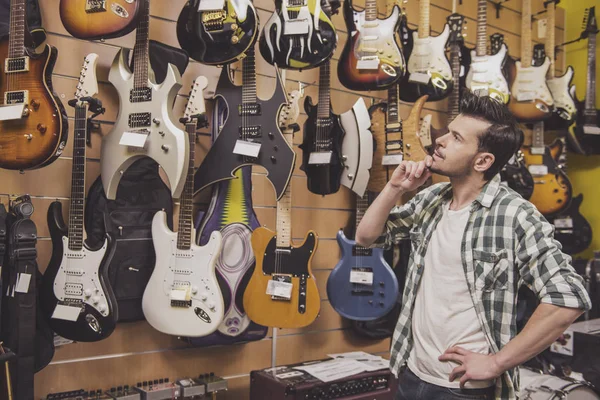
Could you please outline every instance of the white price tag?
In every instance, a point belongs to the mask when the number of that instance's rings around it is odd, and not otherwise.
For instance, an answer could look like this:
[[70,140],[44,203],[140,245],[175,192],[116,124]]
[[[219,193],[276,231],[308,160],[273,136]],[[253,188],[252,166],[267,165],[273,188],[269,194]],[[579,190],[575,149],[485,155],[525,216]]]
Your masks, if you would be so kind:
[[535,93],[530,91],[525,91],[527,92],[517,92],[515,96],[517,100],[517,101],[521,102],[534,101],[535,99]]
[[356,283],[368,285],[372,285],[373,283],[373,272],[364,271],[352,270],[350,274],[350,282],[352,283]]
[[397,154],[393,155],[384,155],[382,158],[382,165],[386,166],[387,165],[398,165],[402,162],[403,158],[403,154]]
[[547,19],[539,19],[537,25],[538,33],[537,31],[538,38],[542,39],[546,37],[547,27]]
[[583,130],[584,134],[599,135],[600,135],[600,127],[587,125],[584,125]]
[[545,153],[545,147],[543,147],[539,146],[541,147],[531,147],[530,152],[531,150],[531,154],[536,155],[544,155]]
[[206,11],[221,10],[224,8],[225,4],[225,0],[200,0],[199,3],[198,7],[198,11]]
[[256,158],[259,154],[261,146],[260,143],[249,142],[244,140],[237,140],[233,150],[233,153],[240,155],[252,157]]
[[284,28],[284,34],[287,35],[309,34],[309,22],[304,19],[299,20],[289,20],[285,23]]
[[182,301],[187,301],[188,290],[179,288],[180,289],[172,289],[170,293],[170,298],[171,300]]
[[410,74],[409,78],[409,82],[413,82],[417,83],[428,84],[431,78],[428,73],[414,72]]
[[565,228],[573,228],[573,222],[572,218],[568,217],[564,217],[566,218],[559,218],[555,219],[553,223],[556,228],[564,229]]
[[14,105],[6,105],[0,106],[0,121],[19,119],[23,117],[23,113],[25,105],[23,104],[16,104]]
[[528,168],[529,172],[533,175],[547,175],[548,173],[548,167],[544,165],[530,165]]
[[18,274],[17,279],[15,291],[19,293],[28,293],[31,278],[31,274],[25,273],[22,273]]
[[278,374],[275,376],[279,379],[286,379],[294,377],[303,376],[304,376],[304,373],[300,371],[293,371],[291,372],[290,372]]
[[561,354],[572,356],[573,352],[574,333],[572,330],[568,330],[555,341],[551,344],[550,349],[551,352]]
[[122,136],[119,143],[121,145],[128,146],[136,148],[144,148],[146,144],[147,140],[149,136],[149,133],[129,132],[125,131]]
[[370,57],[366,58],[365,56],[365,58],[358,59],[356,68],[359,70],[369,70],[378,69],[380,61],[378,57]]
[[314,152],[310,153],[309,158],[308,164],[312,165],[315,164],[330,164],[331,162],[332,152],[330,151],[328,152]]
[[270,280],[267,287],[266,294],[273,296],[281,297],[287,299],[291,299],[293,285],[292,283],[282,282],[274,280]]
[[55,309],[51,317],[53,319],[60,319],[68,321],[75,321],[78,319],[81,309],[80,307],[75,307],[66,305],[58,304]]

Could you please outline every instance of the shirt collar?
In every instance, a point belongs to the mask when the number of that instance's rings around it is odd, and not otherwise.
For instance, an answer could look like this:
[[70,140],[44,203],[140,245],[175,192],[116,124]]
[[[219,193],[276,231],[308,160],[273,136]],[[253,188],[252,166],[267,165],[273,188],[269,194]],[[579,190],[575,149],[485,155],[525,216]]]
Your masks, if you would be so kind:
[[[488,208],[490,207],[500,188],[501,183],[501,179],[499,174],[498,174],[485,184],[477,198],[474,201],[472,207],[478,208],[474,204],[477,203],[484,207]],[[452,197],[452,186],[449,182],[446,187],[441,190],[440,194],[443,200],[450,201]]]

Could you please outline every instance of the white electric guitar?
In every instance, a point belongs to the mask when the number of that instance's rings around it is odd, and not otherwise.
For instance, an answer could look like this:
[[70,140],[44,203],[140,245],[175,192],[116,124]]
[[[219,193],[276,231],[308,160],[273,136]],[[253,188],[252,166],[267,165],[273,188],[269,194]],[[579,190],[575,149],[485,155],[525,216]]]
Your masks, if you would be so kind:
[[147,321],[157,330],[170,335],[197,337],[208,335],[218,328],[224,317],[224,303],[215,272],[215,266],[222,247],[222,234],[218,231],[212,232],[209,242],[204,246],[199,246],[194,243],[193,212],[194,147],[198,118],[205,115],[203,92],[208,83],[206,77],[200,76],[194,82],[184,117],[190,144],[189,165],[183,193],[180,201],[179,224],[177,234],[168,228],[165,211],[160,211],[155,214],[152,225],[152,234],[156,255],[156,265],[143,295],[142,306]]
[[153,73],[149,67],[148,38],[149,12],[149,0],[144,0],[139,4],[142,9],[136,33],[136,43],[134,49],[134,72],[128,67],[129,50],[121,49],[113,61],[108,78],[119,94],[119,114],[113,130],[103,138],[101,156],[101,172],[102,182],[108,199],[115,199],[119,182],[123,174],[134,161],[145,156],[152,158],[161,166],[168,178],[173,198],[179,198],[185,182],[185,172],[188,166],[189,156],[188,142],[184,132],[175,125],[172,114],[175,97],[181,87],[181,77],[178,70],[172,64],[168,65],[166,78],[160,85],[153,82]]
[[508,50],[506,45],[503,42],[498,52],[492,55],[487,55],[486,45],[487,35],[486,31],[487,23],[487,0],[478,0],[477,29],[476,49],[471,51],[471,64],[466,79],[466,85],[471,91],[480,95],[485,95],[493,98],[505,104],[510,100],[510,91],[507,82],[502,73],[502,70]]

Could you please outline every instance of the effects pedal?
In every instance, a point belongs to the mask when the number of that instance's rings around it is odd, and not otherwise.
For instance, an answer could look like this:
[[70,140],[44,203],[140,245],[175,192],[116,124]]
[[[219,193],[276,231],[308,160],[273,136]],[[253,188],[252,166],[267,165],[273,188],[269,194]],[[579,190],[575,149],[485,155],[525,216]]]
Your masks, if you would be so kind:
[[174,383],[169,382],[169,378],[165,378],[161,379],[156,379],[152,381],[148,381],[138,382],[134,389],[140,393],[142,400],[171,400],[180,396],[180,386]]
[[110,399],[119,400],[141,400],[141,395],[127,385],[123,386],[113,387],[104,393],[109,396]]
[[205,384],[196,379],[189,378],[179,379],[176,383],[181,387],[180,395],[184,399],[194,399],[198,396],[203,398],[206,393],[206,388]]
[[197,380],[200,383],[204,384],[206,387],[206,393],[214,393],[228,389],[228,381],[221,377],[217,376],[212,372],[209,374],[204,374],[199,376]]

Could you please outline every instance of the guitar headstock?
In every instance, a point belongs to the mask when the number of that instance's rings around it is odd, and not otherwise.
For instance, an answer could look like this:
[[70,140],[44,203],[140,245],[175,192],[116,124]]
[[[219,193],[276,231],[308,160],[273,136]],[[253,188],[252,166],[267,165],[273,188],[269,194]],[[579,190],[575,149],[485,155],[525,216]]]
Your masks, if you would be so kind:
[[582,37],[587,37],[591,34],[596,35],[598,32],[598,28],[596,19],[595,14],[595,6],[585,10],[584,17],[582,25],[583,32]]
[[464,42],[463,37],[467,35],[463,31],[464,27],[467,23],[464,16],[457,13],[453,13],[447,17],[447,22],[450,28],[450,33],[448,41],[448,45],[459,44],[459,45]]
[[532,63],[534,66],[538,66],[543,64],[545,60],[546,56],[545,45],[540,43],[534,45],[533,52],[533,56]]
[[202,76],[198,76],[193,82],[184,114],[184,116],[181,121],[184,123],[190,123],[194,118],[196,121],[197,127],[205,126],[206,122],[206,116],[205,102],[203,94],[203,90],[207,87],[208,81],[206,77]]
[[81,101],[85,97],[91,98],[98,93],[98,86],[96,76],[96,68],[99,56],[94,53],[90,53],[85,57],[81,71],[75,94],[77,101]]
[[504,35],[500,33],[495,33],[490,36],[490,38],[491,54],[494,55],[498,53],[501,49],[501,48],[504,43]]
[[295,90],[287,96],[288,102],[284,104],[278,116],[278,123],[279,127],[283,130],[292,130],[292,132],[296,132],[300,129],[297,123],[298,118],[300,113],[299,100],[302,96],[301,91]]
[[418,134],[421,144],[424,148],[428,148],[433,144],[431,136],[431,125],[432,115],[427,113],[422,119],[420,127]]

